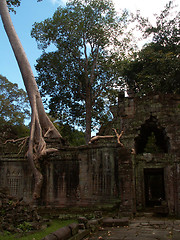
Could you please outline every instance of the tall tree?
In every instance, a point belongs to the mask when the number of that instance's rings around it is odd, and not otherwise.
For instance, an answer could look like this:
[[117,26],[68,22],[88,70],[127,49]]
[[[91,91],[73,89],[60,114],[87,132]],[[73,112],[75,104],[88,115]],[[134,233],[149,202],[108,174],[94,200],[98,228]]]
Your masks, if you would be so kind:
[[144,46],[137,54],[136,58],[131,61],[127,63],[123,74],[130,89],[131,89],[136,93],[140,95],[148,94],[167,93],[176,93],[180,94],[180,57],[179,59],[180,45],[179,46],[180,38],[179,30],[180,22],[180,12],[176,12],[176,14],[171,14],[174,10],[173,1],[170,1],[161,12],[160,15],[156,15],[156,22],[155,26],[154,26],[148,22],[144,25],[145,21],[142,21],[143,25],[144,37],[152,36],[152,42]]
[[45,112],[43,105],[33,73],[23,48],[15,30],[9,13],[8,7],[19,6],[21,1],[15,0],[16,1],[11,0],[5,1],[7,0],[0,0],[0,13],[3,24],[13,50],[21,72],[23,80],[25,85],[32,110],[31,123],[28,152],[27,153],[27,157],[32,168],[34,174],[35,180],[35,187],[33,195],[35,199],[40,197],[41,187],[42,187],[43,177],[38,166],[37,162],[40,156],[45,154],[50,151],[53,151],[53,149],[46,149],[46,143],[43,137],[48,137],[61,138],[61,136],[52,123]]
[[[64,120],[63,115],[67,121],[68,114],[72,121],[81,124],[84,122],[86,123],[86,143],[90,140],[91,134],[92,122],[103,116],[102,112],[107,102],[107,91],[113,86],[115,78],[112,77],[110,65],[114,51],[115,46],[122,47],[122,41],[120,41],[120,37],[127,26],[127,22],[128,16],[127,12],[123,12],[120,18],[118,18],[111,0],[70,0],[64,8],[59,7],[52,17],[39,23],[35,23],[31,35],[37,40],[39,48],[43,49],[43,54],[38,60],[36,68],[38,72],[38,83],[43,94],[49,96],[49,107],[52,113],[59,113],[59,116]],[[56,49],[52,52],[45,52],[49,45],[54,45]]]

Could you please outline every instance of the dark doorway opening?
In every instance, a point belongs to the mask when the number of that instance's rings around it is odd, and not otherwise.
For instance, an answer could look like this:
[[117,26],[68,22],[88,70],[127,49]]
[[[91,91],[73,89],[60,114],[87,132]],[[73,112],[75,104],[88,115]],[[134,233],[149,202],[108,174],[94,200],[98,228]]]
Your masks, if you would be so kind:
[[165,200],[165,196],[164,181],[164,169],[162,168],[147,168],[149,169],[144,169],[144,175],[145,193],[145,206],[148,207],[152,207],[156,206],[161,205],[162,200]]

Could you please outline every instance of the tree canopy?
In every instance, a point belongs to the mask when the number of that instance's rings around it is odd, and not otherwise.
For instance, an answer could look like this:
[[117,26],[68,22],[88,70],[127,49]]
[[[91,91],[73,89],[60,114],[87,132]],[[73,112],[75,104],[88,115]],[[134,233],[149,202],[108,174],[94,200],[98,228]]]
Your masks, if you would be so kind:
[[[38,72],[37,82],[40,87],[41,93],[48,97],[50,112],[58,117],[64,122],[71,124],[83,126],[84,121],[86,124],[86,139],[88,142],[91,134],[91,127],[97,126],[99,119],[108,116],[106,109],[108,96],[108,91],[113,92],[113,85],[116,78],[110,67],[113,57],[114,52],[113,47],[117,46],[122,48],[122,41],[120,41],[120,37],[127,26],[128,18],[127,12],[123,12],[121,17],[117,17],[112,1],[98,0],[72,0],[67,3],[65,8],[59,7],[52,18],[47,19],[42,22],[34,24],[31,34],[38,41],[38,47],[42,49],[43,53],[37,61],[36,68]],[[48,52],[48,46],[55,46],[54,51]]]
[[[9,11],[12,11],[16,13],[16,10],[15,12],[14,7],[19,7],[21,3],[21,0],[6,0],[8,8],[9,8]],[[37,2],[44,1],[42,0],[37,0]]]
[[53,122],[55,126],[61,134],[62,136],[65,141],[66,145],[73,146],[77,146],[84,145],[85,143],[85,133],[74,128],[67,124],[63,124],[58,120],[56,118],[56,120],[51,117],[51,121]]
[[145,38],[152,35],[152,39],[151,43],[147,44],[138,52],[136,57],[131,61],[127,63],[123,74],[126,80],[128,87],[132,90],[137,94],[142,95],[146,94],[169,93],[180,93],[180,60],[179,56],[180,48],[179,44],[180,40],[179,28],[180,24],[180,11],[173,17],[171,15],[173,9],[173,3],[171,0],[166,6],[163,11],[161,11],[160,15],[156,15],[156,25],[154,26],[149,23],[145,24],[144,33]]
[[24,125],[24,121],[29,118],[29,107],[27,95],[25,91],[21,89],[19,89],[17,84],[14,84],[8,81],[7,78],[0,75],[0,127],[1,131],[0,138],[6,140],[4,139],[11,138],[16,138],[21,137],[28,134],[28,128]]

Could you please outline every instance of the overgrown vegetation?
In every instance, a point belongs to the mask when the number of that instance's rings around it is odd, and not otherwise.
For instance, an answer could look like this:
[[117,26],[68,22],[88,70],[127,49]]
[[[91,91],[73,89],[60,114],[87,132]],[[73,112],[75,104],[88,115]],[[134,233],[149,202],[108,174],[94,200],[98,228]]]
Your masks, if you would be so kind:
[[27,95],[25,91],[21,89],[19,89],[17,84],[12,84],[14,83],[9,82],[7,78],[0,75],[0,130],[1,128],[0,135],[0,142],[3,142],[8,139],[19,138],[21,137],[28,136],[29,132],[29,128],[25,125],[25,119],[26,121],[29,117],[29,105]]
[[147,143],[144,150],[145,153],[158,153],[162,152],[162,148],[161,150],[160,148],[157,144],[156,138],[154,132],[152,132],[150,136],[148,138]]
[[62,220],[64,221],[58,220],[52,220],[50,226],[45,229],[42,230],[37,232],[33,233],[27,235],[26,231],[27,229],[27,225],[25,224],[23,225],[22,223],[22,227],[25,231],[24,232],[24,236],[20,237],[20,236],[16,234],[15,235],[9,234],[11,233],[7,231],[2,235],[0,235],[0,239],[3,240],[16,240],[18,238],[20,240],[40,240],[46,236],[47,235],[55,231],[60,228],[70,224],[71,223],[75,222],[75,220]]
[[160,15],[156,15],[156,24],[152,25],[149,21],[140,19],[139,27],[141,28],[145,38],[152,37],[152,41],[144,46],[140,51],[135,54],[134,59],[125,63],[124,66],[123,75],[128,86],[130,90],[133,90],[135,94],[141,96],[149,94],[168,93],[176,94],[180,94],[180,60],[179,56],[180,48],[179,41],[180,43],[180,35],[179,31],[180,21],[180,12],[176,12],[176,14],[173,14],[174,8],[173,1],[170,1],[161,12]]

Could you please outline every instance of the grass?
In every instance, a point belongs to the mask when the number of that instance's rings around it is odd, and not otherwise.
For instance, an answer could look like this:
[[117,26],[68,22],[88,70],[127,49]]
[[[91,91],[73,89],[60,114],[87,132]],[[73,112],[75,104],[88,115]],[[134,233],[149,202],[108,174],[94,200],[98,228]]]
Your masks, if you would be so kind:
[[7,231],[4,235],[0,235],[0,240],[13,240],[17,239],[22,240],[40,240],[46,236],[47,235],[55,231],[60,228],[70,224],[70,223],[77,222],[74,220],[63,220],[65,221],[59,220],[53,220],[50,226],[44,230],[39,231],[31,234],[26,235],[22,237],[18,237],[18,235],[17,234],[13,235],[9,234],[8,233]]

